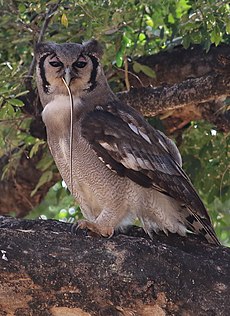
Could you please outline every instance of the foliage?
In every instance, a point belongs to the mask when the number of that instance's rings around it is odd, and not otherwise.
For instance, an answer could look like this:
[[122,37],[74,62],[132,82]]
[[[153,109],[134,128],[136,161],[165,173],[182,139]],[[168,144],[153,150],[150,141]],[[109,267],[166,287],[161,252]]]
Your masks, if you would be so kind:
[[205,122],[194,123],[183,135],[183,142],[180,149],[183,159],[184,167],[198,191],[203,201],[210,211],[216,230],[222,241],[229,245],[230,242],[229,230],[230,226],[230,198],[229,194],[230,190],[230,186],[229,143],[230,139],[222,133],[216,131],[214,127]]
[[50,189],[46,197],[43,202],[30,213],[26,218],[36,218],[40,216],[42,219],[51,218],[58,220],[72,222],[76,219],[82,218],[80,210],[73,198],[69,193],[63,181],[59,181]]
[[[33,56],[33,48],[39,37],[45,36],[45,40],[61,42],[81,42],[92,37],[99,39],[104,44],[105,52],[103,62],[107,73],[113,73],[114,67],[121,67],[128,61],[133,63],[133,68],[137,73],[143,72],[151,77],[155,76],[154,72],[149,68],[134,61],[135,57],[146,54],[151,54],[171,48],[176,45],[181,44],[186,48],[191,44],[201,44],[207,52],[213,42],[216,46],[223,42],[228,42],[230,30],[230,7],[228,1],[204,0],[153,0],[145,1],[131,0],[127,1],[115,0],[101,0],[97,1],[85,0],[47,1],[43,0],[21,1],[7,1],[0,0],[0,64],[1,68],[0,79],[0,156],[16,148],[8,166],[2,176],[6,176],[8,172],[15,170],[18,160],[26,147],[31,146],[30,157],[34,155],[40,146],[45,146],[44,142],[30,135],[29,130],[32,117],[24,108],[20,97],[28,92],[24,87],[24,80],[28,74]],[[183,136],[182,152],[184,157],[185,168],[192,178],[201,195],[206,203],[213,212],[213,217],[220,235],[220,227],[225,229],[220,238],[230,243],[230,235],[226,228],[230,226],[229,211],[229,200],[227,200],[227,162],[226,153],[227,139],[220,132],[215,135],[210,134],[211,127],[200,123],[191,127]],[[64,208],[68,209],[73,206],[73,202],[59,182],[48,194],[46,201],[36,210],[35,214],[42,214],[44,209],[48,209],[47,216],[57,218],[63,217],[64,211],[57,213]],[[38,167],[45,172],[36,189],[52,176],[52,167],[45,157]],[[111,76],[110,85],[116,91],[124,89],[118,77]],[[43,35],[42,30],[49,25]],[[220,215],[215,214],[216,210],[220,211]],[[53,10],[56,3],[58,10]]]

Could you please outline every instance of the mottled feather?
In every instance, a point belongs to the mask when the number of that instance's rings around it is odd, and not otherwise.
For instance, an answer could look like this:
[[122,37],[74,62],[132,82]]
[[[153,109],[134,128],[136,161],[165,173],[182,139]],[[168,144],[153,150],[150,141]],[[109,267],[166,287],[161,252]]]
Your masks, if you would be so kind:
[[[133,109],[124,105],[118,101],[114,101],[102,106],[101,104],[100,109],[89,112],[81,122],[82,134],[90,144],[97,155],[102,158],[106,165],[120,176],[130,178],[131,180],[144,187],[152,187],[157,190],[178,200],[181,204],[186,206],[197,221],[201,223],[205,231],[215,243],[219,243],[211,224],[210,218],[204,205],[181,166],[181,162],[179,152],[169,139],[149,124]],[[191,227],[191,222],[187,225]]]
[[[96,40],[92,40],[83,44],[71,43],[58,44],[54,43],[42,43],[38,45],[35,53],[37,62],[36,69],[36,77],[38,90],[43,108],[42,117],[47,129],[47,138],[49,146],[60,173],[71,192],[78,201],[83,214],[86,219],[79,224],[82,228],[86,227],[104,236],[111,236],[116,229],[121,229],[131,223],[136,218],[140,219],[145,231],[152,237],[152,231],[160,231],[176,233],[184,236],[188,230],[198,234],[204,235],[209,242],[219,244],[206,210],[203,204],[187,176],[182,169],[182,163],[180,154],[175,144],[161,132],[151,127],[137,111],[121,103],[111,90],[108,84],[100,62],[102,51],[100,44]],[[72,95],[73,115],[71,120],[69,93]],[[73,140],[71,147],[70,135],[72,132]],[[69,167],[73,161],[73,168]]]

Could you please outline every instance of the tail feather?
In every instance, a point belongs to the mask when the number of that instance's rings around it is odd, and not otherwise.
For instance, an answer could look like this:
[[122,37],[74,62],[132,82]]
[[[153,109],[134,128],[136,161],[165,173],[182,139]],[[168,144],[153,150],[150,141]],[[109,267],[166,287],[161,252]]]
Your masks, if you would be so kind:
[[208,242],[218,245],[221,245],[220,241],[218,239],[210,221],[209,220],[209,219],[202,217],[195,212],[191,209],[189,208],[190,215],[186,217],[187,222],[188,226],[194,233],[202,235],[206,238]]

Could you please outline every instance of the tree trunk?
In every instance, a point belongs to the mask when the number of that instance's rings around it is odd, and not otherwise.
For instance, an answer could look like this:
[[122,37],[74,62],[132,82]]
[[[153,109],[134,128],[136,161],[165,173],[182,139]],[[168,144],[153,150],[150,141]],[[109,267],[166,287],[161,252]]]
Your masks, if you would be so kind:
[[169,236],[155,235],[153,240],[148,239],[140,228],[132,228],[129,235],[120,234],[108,239],[90,236],[83,231],[78,231],[78,235],[70,234],[70,224],[53,221],[44,221],[40,220],[32,221],[0,217],[1,234],[0,315],[33,316],[60,315],[71,316],[75,315],[84,316],[96,315],[111,316],[161,316],[166,315],[207,316],[228,316],[230,303],[230,249],[210,245],[196,237],[184,238],[170,234]]

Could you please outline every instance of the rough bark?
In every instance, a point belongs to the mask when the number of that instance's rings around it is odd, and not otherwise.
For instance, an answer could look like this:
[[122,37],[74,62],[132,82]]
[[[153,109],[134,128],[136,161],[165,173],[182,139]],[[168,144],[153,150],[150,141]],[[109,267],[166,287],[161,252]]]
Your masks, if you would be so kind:
[[227,94],[230,93],[230,79],[229,75],[215,74],[193,79],[188,79],[178,84],[170,86],[156,87],[158,88],[150,87],[134,88],[127,92],[120,93],[119,98],[130,106],[134,107],[148,117],[152,117],[162,112],[177,109],[183,107],[188,107],[195,104],[205,103],[214,100],[226,98]]
[[228,316],[230,303],[230,252],[229,248],[212,246],[196,238],[183,238],[176,235],[164,236],[154,236],[153,240],[148,239],[140,228],[132,228],[129,235],[120,234],[109,239],[89,236],[83,231],[79,231],[77,236],[70,233],[70,224],[53,221],[41,221],[18,220],[1,217],[0,222],[1,247],[0,284],[0,315],[28,316],[63,315],[70,316],[75,315],[89,316],[93,315],[114,316],[162,316],[167,315],[208,316]]
[[192,78],[170,86],[154,87],[146,87],[132,88],[130,91],[117,94],[121,100],[140,111],[145,117],[151,117],[162,114],[167,118],[162,122],[168,134],[180,129],[187,125],[190,121],[204,119],[214,124],[218,130],[228,132],[230,128],[230,112],[223,103],[230,93],[230,78],[229,73],[223,74],[212,73],[198,78]]
[[[142,72],[135,74],[130,64],[129,69],[129,80],[132,87],[138,88],[151,86],[156,87],[170,85],[180,84],[186,85],[186,79],[200,78],[204,82],[209,75],[214,79],[217,74],[222,74],[229,77],[230,69],[230,50],[229,45],[222,45],[217,47],[211,46],[210,50],[207,54],[200,45],[195,45],[189,49],[185,49],[180,46],[168,51],[162,52],[155,55],[143,56],[136,60],[138,63],[146,65],[155,71],[156,77],[151,79]],[[200,100],[194,99],[191,103],[182,105],[177,109],[169,110],[171,102],[168,103],[168,99],[162,99],[163,103],[158,105],[157,94],[155,103],[146,103],[147,109],[142,104],[141,109],[142,113],[146,116],[153,114],[152,112],[158,113],[157,110],[163,112],[166,118],[163,122],[165,129],[169,134],[184,127],[192,120],[197,120],[204,119],[214,124],[216,128],[222,131],[229,131],[230,125],[230,111],[227,111],[223,102],[229,94],[229,86],[226,86],[225,93],[216,101],[215,95],[211,101]],[[132,97],[132,92],[131,95],[127,95],[128,100],[134,106],[141,107]],[[178,93],[180,94],[184,91],[179,89]],[[151,106],[153,111],[149,111]],[[158,94],[158,89],[155,93]],[[196,82],[194,82],[196,89]]]
[[155,71],[156,75],[156,78],[151,78],[147,76],[141,71],[138,75],[138,79],[131,73],[134,73],[131,64],[129,68],[131,72],[129,75],[130,84],[135,87],[147,86],[151,85],[156,86],[164,85],[166,83],[172,85],[183,81],[190,78],[197,78],[216,72],[214,73],[230,72],[230,49],[229,45],[223,45],[216,47],[213,44],[207,54],[200,45],[195,45],[188,49],[184,49],[181,45],[165,52],[161,52],[155,55],[143,56],[136,60],[138,63],[146,65]]

